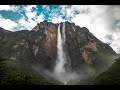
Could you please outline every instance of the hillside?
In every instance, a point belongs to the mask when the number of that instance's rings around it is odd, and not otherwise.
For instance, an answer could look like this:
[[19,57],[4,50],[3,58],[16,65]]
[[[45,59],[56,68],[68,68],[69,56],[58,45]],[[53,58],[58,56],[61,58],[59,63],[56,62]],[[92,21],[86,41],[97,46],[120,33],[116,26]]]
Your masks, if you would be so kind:
[[97,76],[91,77],[90,77],[87,79],[81,81],[80,84],[85,85],[120,85],[120,58],[119,58],[114,61],[116,61],[109,69],[102,73]]
[[44,77],[44,76],[37,72],[32,69],[29,65],[25,65],[18,63],[15,61],[10,60],[2,58],[0,58],[0,85],[54,85],[55,81],[54,80],[54,84],[53,81],[49,79]]

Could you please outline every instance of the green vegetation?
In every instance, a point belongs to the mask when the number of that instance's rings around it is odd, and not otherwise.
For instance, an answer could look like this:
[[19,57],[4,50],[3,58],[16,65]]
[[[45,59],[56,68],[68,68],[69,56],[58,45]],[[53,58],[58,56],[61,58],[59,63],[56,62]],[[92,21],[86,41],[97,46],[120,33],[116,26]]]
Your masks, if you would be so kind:
[[116,61],[109,69],[102,73],[97,76],[91,77],[84,80],[81,80],[80,84],[85,85],[120,85],[120,58],[119,58],[114,61]]
[[[52,83],[54,82],[44,77],[39,73],[32,69],[30,65],[27,65],[19,63],[18,61],[9,59],[3,58],[1,54],[0,53],[0,85],[55,85]],[[1,48],[3,46],[1,45],[0,45]],[[1,53],[1,50],[0,52]]]
[[6,59],[0,58],[0,85],[53,85],[52,81],[50,81],[48,80],[37,72],[33,70],[30,66],[26,65],[19,64],[17,63],[12,62],[14,61],[9,60],[9,61]]

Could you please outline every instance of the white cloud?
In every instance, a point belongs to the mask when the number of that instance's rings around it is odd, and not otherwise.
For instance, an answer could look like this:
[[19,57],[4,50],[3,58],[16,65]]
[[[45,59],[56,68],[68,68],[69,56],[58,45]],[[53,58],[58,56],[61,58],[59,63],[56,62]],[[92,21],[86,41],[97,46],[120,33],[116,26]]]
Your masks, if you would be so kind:
[[42,5],[43,12],[45,13],[49,13],[51,11],[49,6],[47,5]]
[[[71,20],[73,22],[81,27],[87,27],[90,31],[91,32],[99,39],[105,43],[111,43],[111,47],[118,53],[120,53],[120,45],[118,44],[120,39],[119,40],[120,36],[119,34],[118,36],[118,32],[120,32],[120,28],[118,28],[120,24],[119,23],[119,22],[116,24],[113,23],[117,20],[120,20],[120,6],[113,6],[107,5],[109,6],[104,5],[100,6],[101,5],[82,5],[78,6],[74,5],[69,8],[66,8],[66,13],[67,11],[66,15],[69,17],[72,17]],[[111,41],[110,38],[106,38],[107,35],[108,37],[108,35],[112,37],[114,37]],[[74,13],[76,10],[80,12],[81,13],[76,14]],[[65,7],[64,5],[63,7]],[[114,27],[116,28],[113,28]]]
[[57,17],[51,19],[53,20],[50,20],[54,23],[58,23],[66,21],[60,17],[56,18]]
[[37,10],[37,5],[27,5],[25,8],[27,12],[31,12],[32,10],[32,8],[36,8]]
[[[24,17],[22,18],[19,20],[18,19],[18,24],[23,27],[26,27],[24,29],[32,30],[37,24],[34,20],[30,19],[27,21],[26,21]],[[23,28],[22,27],[22,29],[23,29]]]
[[[19,12],[21,8],[19,6],[11,5],[0,5],[0,10],[13,11],[14,12],[18,11],[18,13],[22,15],[22,18],[18,20],[18,22],[17,23],[9,19],[6,19],[1,16],[3,15],[0,15],[0,26],[6,29],[11,30],[12,30],[16,27],[21,27],[18,29],[22,30],[20,29],[26,29],[30,30],[36,25],[39,20],[37,19],[40,19],[40,22],[42,18],[43,20],[43,15],[39,15],[40,17],[37,16],[37,11],[34,11],[31,10],[34,8],[36,8],[36,10],[38,9],[37,8],[36,6],[38,5],[28,5],[23,7],[22,6],[22,11],[25,11],[26,16],[28,17],[28,21],[26,21],[25,16],[21,13]],[[32,20],[35,19],[37,20]]]
[[21,26],[23,26],[28,29],[30,29],[29,23],[26,21],[24,17],[18,20],[18,24]]
[[43,14],[38,15],[40,16],[35,16],[34,20],[35,18],[35,21],[31,19],[28,19],[28,21],[25,20],[25,17],[23,17],[19,20],[18,21],[19,25],[24,27],[29,30],[32,30],[37,24],[38,23],[42,22],[44,19],[44,18]]
[[38,12],[26,12],[26,16],[30,19],[35,18],[35,17],[37,13]]
[[[105,40],[103,39],[107,32],[107,34],[109,33],[105,30],[108,29],[105,21],[104,20],[104,16],[100,16],[103,14],[101,10],[97,11],[98,9],[95,8],[98,8],[98,6],[94,6],[93,8],[93,6],[89,6],[88,8],[88,5],[86,9],[86,6],[82,7],[81,9],[79,8],[80,11],[84,11],[85,12],[75,15],[75,17],[72,17],[72,20],[73,22],[81,27],[87,27],[90,31],[91,32],[99,39],[103,41]],[[95,9],[93,9],[94,7]]]
[[29,21],[28,26],[30,27],[31,31],[37,24],[34,20],[30,19],[27,21]]
[[120,53],[120,38],[118,38],[114,40],[110,46],[113,47],[116,52]]
[[41,15],[35,17],[35,21],[38,23],[42,22],[44,19],[45,19],[43,14],[39,14]]
[[[29,6],[25,7],[25,13],[28,19],[28,21],[25,20],[25,18],[23,18],[20,20],[19,21],[23,26],[31,30],[33,28],[38,24],[36,23],[39,23],[44,20],[44,15],[42,13],[39,15],[37,15],[38,11],[37,9],[37,5],[27,5]],[[33,8],[36,8],[36,11],[32,11]],[[34,19],[34,20],[33,21],[33,19]]]
[[17,11],[18,10],[17,6],[9,5],[0,5],[0,12],[1,10],[12,11]]
[[33,11],[32,13],[32,9],[35,8],[36,8],[37,5],[29,5],[24,8],[25,9],[25,13],[26,15],[29,19],[34,18],[35,18],[36,14],[37,16],[37,11]]
[[7,30],[13,31],[13,30],[17,25],[18,24],[13,21],[12,20],[3,18],[1,14],[0,16],[0,27],[1,27]]
[[[26,27],[24,29],[32,30],[37,24],[38,23],[42,21],[43,21],[44,17],[44,15],[43,14],[37,15],[38,11],[37,10],[37,5],[26,5],[28,6],[24,7],[25,13],[28,19],[27,21],[25,18],[25,17],[24,15],[21,19],[20,18],[18,22],[20,26],[21,25],[23,27]],[[36,10],[34,11],[31,9],[36,8]],[[24,28],[22,28],[22,29],[23,29]]]

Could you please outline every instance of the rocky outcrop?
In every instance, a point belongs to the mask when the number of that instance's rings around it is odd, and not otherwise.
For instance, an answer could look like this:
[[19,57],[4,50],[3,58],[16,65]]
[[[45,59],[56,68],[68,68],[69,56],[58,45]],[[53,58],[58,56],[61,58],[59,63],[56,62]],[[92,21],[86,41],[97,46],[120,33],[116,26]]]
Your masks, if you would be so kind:
[[[51,22],[44,21],[39,23],[30,31],[26,30],[25,30],[13,32],[5,31],[4,29],[0,28],[0,42],[5,42],[5,45],[4,45],[2,54],[6,57],[10,58],[11,59],[18,60],[19,62],[26,63],[30,63],[31,65],[35,65],[45,69],[53,70],[53,69],[55,65],[57,54],[57,32],[58,24],[55,24]],[[99,40],[93,35],[89,31],[87,28],[83,27],[76,26],[74,23],[66,22],[65,21],[65,26],[66,42],[64,48],[65,50],[67,55],[67,59],[68,63],[66,65],[66,69],[68,66],[70,67],[72,71],[80,71],[81,68],[82,70],[84,66],[88,65],[94,68],[95,68],[98,66],[98,62],[100,66],[98,68],[102,67],[102,64],[106,62],[106,58],[109,59],[116,54],[110,46],[104,43]],[[62,27],[63,23],[60,23],[61,27],[60,26],[62,32]]]

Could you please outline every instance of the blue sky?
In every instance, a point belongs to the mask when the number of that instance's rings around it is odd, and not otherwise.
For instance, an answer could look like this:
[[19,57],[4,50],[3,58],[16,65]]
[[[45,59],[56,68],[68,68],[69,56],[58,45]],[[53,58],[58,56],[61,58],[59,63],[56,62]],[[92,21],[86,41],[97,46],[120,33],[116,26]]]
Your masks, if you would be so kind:
[[58,23],[66,21],[73,22],[81,27],[87,27],[92,34],[105,43],[109,43],[112,48],[117,52],[120,53],[120,44],[119,46],[120,40],[120,5],[101,5],[103,6],[97,5],[0,5],[0,27],[1,27],[7,30],[14,31],[23,30],[27,29],[28,30],[32,30],[36,25],[44,20],[46,20],[50,21],[54,23]]

